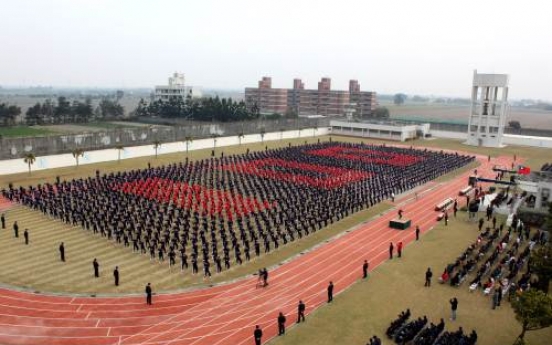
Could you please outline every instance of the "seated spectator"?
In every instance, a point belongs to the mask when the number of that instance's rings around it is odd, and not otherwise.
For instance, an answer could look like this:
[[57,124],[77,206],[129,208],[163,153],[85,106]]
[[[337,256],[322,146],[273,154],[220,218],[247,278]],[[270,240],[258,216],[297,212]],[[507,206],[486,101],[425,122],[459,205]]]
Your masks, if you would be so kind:
[[444,283],[448,282],[449,278],[449,274],[447,270],[448,269],[445,269],[442,274],[440,278],[439,279],[439,283],[443,284]]

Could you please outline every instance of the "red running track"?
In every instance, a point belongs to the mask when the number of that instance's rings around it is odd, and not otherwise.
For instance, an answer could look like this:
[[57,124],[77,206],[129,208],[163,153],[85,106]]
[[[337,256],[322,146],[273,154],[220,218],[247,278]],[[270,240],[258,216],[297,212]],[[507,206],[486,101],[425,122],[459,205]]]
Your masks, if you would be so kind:
[[[414,240],[414,230],[399,231],[388,228],[388,221],[397,215],[393,210],[358,227],[354,230],[291,261],[271,270],[268,288],[256,288],[257,278],[247,278],[233,283],[195,291],[154,296],[153,306],[146,306],[144,296],[104,297],[82,297],[43,295],[0,288],[0,344],[129,345],[133,344],[164,345],[196,345],[251,344],[254,325],[259,324],[263,329],[265,341],[277,335],[276,318],[280,310],[288,316],[288,325],[295,322],[297,301],[302,300],[307,304],[306,315],[325,303],[327,283],[332,280],[335,286],[334,294],[338,294],[350,286],[361,277],[361,267],[364,260],[369,260],[371,270],[388,259],[388,243],[402,241],[406,245]],[[456,197],[459,190],[467,186],[467,178],[471,172],[466,172],[454,180],[443,183],[430,182],[418,191],[418,201],[411,198],[396,201],[404,211],[405,218],[410,218],[413,225],[419,225],[423,234],[436,224],[435,205],[448,197]],[[507,165],[508,161],[503,157],[488,163],[486,157],[477,157],[481,164],[478,170],[482,176],[493,177],[492,164]]]

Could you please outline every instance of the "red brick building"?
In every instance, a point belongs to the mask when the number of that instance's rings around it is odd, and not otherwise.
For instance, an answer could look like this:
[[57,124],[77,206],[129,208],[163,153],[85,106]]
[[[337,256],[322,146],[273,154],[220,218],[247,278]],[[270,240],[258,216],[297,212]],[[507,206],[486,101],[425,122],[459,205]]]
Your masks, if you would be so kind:
[[353,105],[355,108],[355,116],[368,116],[372,113],[376,106],[376,92],[360,92],[360,86],[357,80],[350,80],[348,91],[331,90],[331,78],[322,78],[318,84],[318,89],[305,89],[304,84],[300,79],[293,79],[293,89],[276,88],[272,88],[271,77],[264,77],[258,83],[258,88],[245,88],[245,101],[247,106],[251,109],[257,106],[262,114],[268,114],[277,113],[284,114],[289,111],[295,112],[300,115],[345,116],[345,109]]

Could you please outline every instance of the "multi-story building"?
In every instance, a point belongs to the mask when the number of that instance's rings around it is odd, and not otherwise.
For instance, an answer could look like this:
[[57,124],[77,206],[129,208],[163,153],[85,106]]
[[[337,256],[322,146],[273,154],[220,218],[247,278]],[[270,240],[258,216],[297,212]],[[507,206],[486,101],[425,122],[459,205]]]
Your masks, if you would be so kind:
[[185,99],[188,95],[194,98],[201,97],[201,93],[199,89],[189,86],[188,88],[185,84],[185,78],[184,74],[175,72],[172,76],[168,78],[168,85],[161,85],[155,86],[155,90],[153,96],[154,100],[158,100],[167,101],[178,98]]
[[331,90],[331,78],[322,78],[318,84],[318,89],[305,89],[304,84],[300,79],[293,79],[293,89],[276,88],[272,88],[271,77],[264,77],[259,82],[257,88],[245,88],[245,97],[246,105],[251,109],[257,107],[262,114],[278,113],[283,114],[290,111],[302,115],[344,116],[347,108],[353,107],[355,111],[355,116],[370,116],[376,106],[376,92],[360,92],[360,86],[357,80],[351,80],[349,84],[349,90],[345,91]]

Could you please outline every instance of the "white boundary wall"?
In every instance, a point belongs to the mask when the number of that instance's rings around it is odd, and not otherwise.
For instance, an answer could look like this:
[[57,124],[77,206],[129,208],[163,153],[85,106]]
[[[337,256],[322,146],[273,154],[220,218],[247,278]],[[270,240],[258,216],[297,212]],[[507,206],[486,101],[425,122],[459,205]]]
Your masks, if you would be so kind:
[[[264,141],[272,141],[301,138],[311,138],[315,136],[327,135],[331,131],[326,127],[316,129],[310,128],[280,132],[267,132],[264,137]],[[64,154],[38,157],[32,167],[33,172],[34,171],[73,166],[77,163],[71,153]],[[118,150],[114,148],[84,152],[84,156],[79,158],[79,165],[90,164],[111,161],[116,161],[118,158]],[[28,172],[28,165],[24,163],[23,158],[12,159],[0,161],[0,175],[4,175],[24,172]],[[121,152],[121,159],[125,159],[149,156],[155,156],[154,144],[141,146],[127,147]],[[165,154],[179,152],[185,153],[186,147],[185,142],[173,142],[171,143],[163,143],[158,149],[158,154]],[[214,139],[210,138],[194,140],[189,146],[189,151],[212,148]],[[233,136],[217,138],[217,148],[239,144],[239,138],[235,135]],[[242,144],[256,143],[261,142],[261,138],[260,134],[245,135],[242,139]]]
[[[545,137],[527,136],[519,135],[505,134],[502,138],[502,143],[505,145],[528,146],[533,147],[552,148],[552,137]],[[430,132],[433,137],[442,138],[467,140],[467,133],[447,131],[431,130]]]

